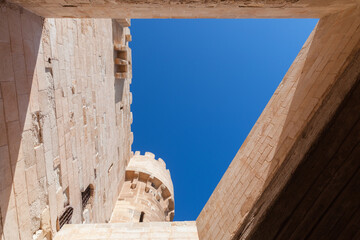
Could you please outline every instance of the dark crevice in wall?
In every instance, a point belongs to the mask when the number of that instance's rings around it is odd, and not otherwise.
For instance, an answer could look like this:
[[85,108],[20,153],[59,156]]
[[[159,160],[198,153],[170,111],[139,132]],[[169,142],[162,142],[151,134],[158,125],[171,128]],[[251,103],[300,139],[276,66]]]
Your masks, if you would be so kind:
[[143,212],[141,212],[139,222],[143,222],[144,220],[145,213]]

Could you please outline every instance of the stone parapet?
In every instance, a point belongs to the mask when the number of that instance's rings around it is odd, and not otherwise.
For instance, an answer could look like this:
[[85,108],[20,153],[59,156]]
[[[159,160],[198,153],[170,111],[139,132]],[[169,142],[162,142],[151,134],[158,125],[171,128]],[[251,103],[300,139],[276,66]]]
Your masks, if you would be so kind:
[[165,162],[160,158],[156,161],[155,155],[147,151],[144,155],[140,155],[140,152],[136,152],[134,156],[131,159],[126,169],[125,182],[122,189],[115,207],[110,222],[134,222],[167,221],[172,221],[174,216],[174,191],[169,170],[167,170]]

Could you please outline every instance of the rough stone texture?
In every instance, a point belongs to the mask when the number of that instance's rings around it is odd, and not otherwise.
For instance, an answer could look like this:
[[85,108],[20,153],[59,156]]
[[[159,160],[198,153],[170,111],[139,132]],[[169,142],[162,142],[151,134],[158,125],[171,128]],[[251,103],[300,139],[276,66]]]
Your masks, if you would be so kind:
[[172,221],[174,216],[174,193],[173,186],[169,170],[166,169],[165,162],[160,158],[156,161],[155,155],[147,151],[144,155],[140,155],[140,152],[136,152],[134,156],[131,159],[126,169],[126,174],[125,181],[114,209],[110,222],[137,222],[141,221],[146,222]]
[[[44,19],[14,5],[1,3],[0,8],[0,144],[0,187],[1,237],[6,240],[21,239],[31,239],[34,232],[39,239],[57,231],[57,220],[67,205],[74,207],[71,223],[82,223],[86,218],[91,222],[104,222],[110,219],[111,214],[125,176],[125,168],[131,156],[132,134],[130,128],[132,117],[130,110],[131,96],[129,89],[130,79],[122,79],[121,96],[116,100],[114,58],[114,43],[126,46],[125,35],[130,33],[109,19]],[[93,188],[90,204],[83,210],[81,193],[91,184]]]
[[[359,174],[358,166],[359,118],[359,79],[360,17],[359,0],[231,1],[91,1],[71,1],[13,0],[41,16],[62,17],[237,17],[322,17],[292,65],[196,221],[200,239],[282,239],[327,238],[360,239]],[[128,20],[60,19],[43,19],[14,5],[2,2],[0,16],[0,153],[0,231],[2,239],[48,239],[57,229],[57,219],[68,204],[73,207],[72,223],[108,221],[122,186],[128,190],[134,182],[125,182],[125,168],[131,157],[130,148],[133,136],[130,130],[132,119],[130,108],[132,98],[129,88],[131,77],[131,51],[125,42],[131,40]],[[60,232],[65,239],[104,238],[120,239],[126,236],[138,239],[198,238],[192,222],[190,229],[177,226],[185,223],[146,223],[116,225],[112,224],[65,226]],[[81,192],[91,185],[91,199],[82,206]],[[146,190],[145,181],[138,181],[138,191]],[[128,179],[135,180],[134,168]],[[161,182],[171,189],[165,177]],[[142,168],[142,164],[133,167]]]
[[[359,171],[360,163],[359,159],[360,153],[360,47],[350,63],[339,77],[329,95],[325,101],[330,103],[337,97],[339,92],[344,92],[342,86],[346,82],[355,81],[354,87],[348,93],[336,111],[333,117],[323,130],[297,167],[279,195],[269,207],[264,204],[266,211],[259,210],[255,217],[246,230],[239,232],[238,239],[263,239],[264,234],[269,239],[357,239],[356,235],[360,230],[359,213],[360,195],[360,175]],[[313,117],[304,131],[303,136],[309,136],[328,106],[324,104]],[[276,184],[270,184],[276,186],[278,181],[293,161],[295,155],[291,154],[284,165],[278,171],[277,176],[272,181]],[[305,141],[301,140],[293,147],[292,152],[296,152]],[[262,199],[266,199],[273,190],[265,190]]]
[[253,17],[264,18],[281,18],[308,17],[319,18],[329,14],[355,6],[357,0],[235,0],[173,0],[169,1],[159,0],[124,0],[110,1],[98,0],[88,1],[68,0],[54,1],[32,0],[11,0],[11,2],[16,3],[43,17],[85,17],[108,18],[244,18]]
[[67,225],[59,232],[55,238],[55,240],[88,240],[92,239],[103,240],[123,240],[125,239],[130,240],[134,239],[149,240],[199,240],[195,222],[150,222],[148,223],[113,223],[103,224]]
[[[200,239],[230,239],[237,236],[246,239],[262,218],[294,172],[324,128],[331,119],[346,95],[354,85],[356,78],[343,78],[335,90],[334,85],[346,68],[353,60],[353,56],[360,47],[360,11],[356,8],[322,18],[314,30],[256,123],[215,190],[197,219],[199,234]],[[310,125],[311,120],[317,112],[317,119]],[[334,92],[332,99],[328,101],[330,91]],[[305,131],[311,125],[310,130]]]

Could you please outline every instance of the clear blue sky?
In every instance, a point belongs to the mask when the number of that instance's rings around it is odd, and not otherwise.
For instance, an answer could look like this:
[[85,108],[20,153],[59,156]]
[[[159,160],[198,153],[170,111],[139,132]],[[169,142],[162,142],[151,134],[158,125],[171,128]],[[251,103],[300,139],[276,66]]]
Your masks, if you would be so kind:
[[132,108],[134,119],[132,126],[134,137],[132,150],[149,151],[164,159],[171,174],[174,185],[175,197],[175,221],[195,220],[240,147],[317,22],[313,19],[301,20],[217,20],[213,19],[197,20],[132,20],[131,28],[133,39],[131,43],[133,66],[133,78],[131,89],[133,96]]

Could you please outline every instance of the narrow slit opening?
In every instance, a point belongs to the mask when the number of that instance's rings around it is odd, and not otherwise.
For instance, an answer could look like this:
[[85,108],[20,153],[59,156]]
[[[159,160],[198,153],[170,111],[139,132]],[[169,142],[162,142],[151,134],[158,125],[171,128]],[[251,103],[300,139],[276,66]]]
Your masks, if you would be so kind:
[[141,212],[139,222],[143,222],[145,213],[143,212]]

